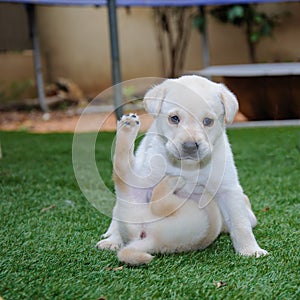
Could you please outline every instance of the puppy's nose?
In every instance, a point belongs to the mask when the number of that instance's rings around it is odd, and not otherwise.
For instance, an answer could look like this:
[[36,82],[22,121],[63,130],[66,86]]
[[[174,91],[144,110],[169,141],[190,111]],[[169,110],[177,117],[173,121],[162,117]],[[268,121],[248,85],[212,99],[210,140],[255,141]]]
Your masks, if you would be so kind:
[[198,149],[199,148],[199,144],[197,142],[189,141],[188,142],[184,142],[182,145],[182,147],[183,151],[190,154],[196,152]]

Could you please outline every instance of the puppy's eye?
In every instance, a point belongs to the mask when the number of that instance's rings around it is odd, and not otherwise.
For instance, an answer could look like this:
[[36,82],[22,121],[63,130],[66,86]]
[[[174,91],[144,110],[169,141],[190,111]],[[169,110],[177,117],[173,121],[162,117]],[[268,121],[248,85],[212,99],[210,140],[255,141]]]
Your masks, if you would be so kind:
[[169,122],[172,124],[178,124],[180,122],[180,118],[176,115],[172,115],[174,116],[169,116]]
[[203,125],[207,127],[211,127],[214,123],[214,120],[209,118],[204,118],[203,121]]

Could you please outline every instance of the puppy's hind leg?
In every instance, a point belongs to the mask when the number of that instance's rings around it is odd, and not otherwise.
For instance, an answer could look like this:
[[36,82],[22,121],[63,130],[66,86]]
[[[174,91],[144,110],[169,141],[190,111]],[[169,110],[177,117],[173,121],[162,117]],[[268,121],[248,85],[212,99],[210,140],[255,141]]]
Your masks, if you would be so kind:
[[180,177],[167,176],[153,189],[152,197],[150,203],[150,207],[153,214],[160,217],[166,217],[175,213],[185,203],[186,199],[180,198],[174,194],[175,190],[179,190],[184,184],[184,180]]
[[[113,219],[106,233],[104,233],[101,237],[102,239],[96,244],[96,248],[103,250],[116,250],[120,249],[123,244],[122,239],[119,232],[119,225],[117,221]],[[114,216],[114,212],[113,210],[113,214]]]

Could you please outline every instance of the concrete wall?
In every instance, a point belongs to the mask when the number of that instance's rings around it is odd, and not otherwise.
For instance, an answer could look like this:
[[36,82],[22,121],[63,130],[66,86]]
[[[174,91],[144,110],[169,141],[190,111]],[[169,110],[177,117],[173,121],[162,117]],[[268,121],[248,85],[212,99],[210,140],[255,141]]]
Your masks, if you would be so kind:
[[[98,92],[111,85],[111,66],[107,10],[103,7],[99,8],[89,7],[80,8],[76,7],[61,8],[55,7],[39,7],[39,25],[41,37],[42,50],[46,57],[48,72],[51,81],[59,76],[70,77],[81,86],[84,90]],[[119,38],[122,75],[123,81],[139,77],[162,77],[162,71],[157,43],[154,23],[151,8],[131,8],[129,12],[124,8],[118,8]],[[202,52],[200,35],[194,29],[188,48],[186,69],[198,69],[202,67],[201,58]]]
[[[88,94],[95,95],[111,85],[111,67],[107,11],[105,7],[98,8],[92,7],[53,7],[39,6],[38,11],[38,22],[40,34],[40,40],[44,63],[44,72],[46,81],[53,81],[59,77],[66,77],[75,81]],[[122,79],[126,80],[139,77],[155,76],[160,77],[162,73],[151,8],[131,8],[129,13],[125,8],[118,8],[119,24],[119,35],[121,55]],[[274,38],[267,38],[258,46],[258,58],[260,62],[287,61],[300,61],[300,3],[284,3],[278,4],[261,5],[262,9],[266,9],[276,12],[287,10],[292,13],[275,32]],[[241,30],[232,26],[221,24],[209,16],[208,23],[208,30],[210,46],[211,64],[222,64],[249,63],[245,39]],[[188,49],[185,70],[196,70],[202,68],[202,57],[201,38],[197,31],[193,30]],[[13,63],[10,72],[15,72]],[[28,68],[30,75],[33,71]]]
[[4,53],[0,54],[0,104],[7,103],[7,102],[19,100],[19,98],[28,98],[35,97],[37,94],[36,89],[34,85],[34,77],[33,54],[31,50],[20,53]]

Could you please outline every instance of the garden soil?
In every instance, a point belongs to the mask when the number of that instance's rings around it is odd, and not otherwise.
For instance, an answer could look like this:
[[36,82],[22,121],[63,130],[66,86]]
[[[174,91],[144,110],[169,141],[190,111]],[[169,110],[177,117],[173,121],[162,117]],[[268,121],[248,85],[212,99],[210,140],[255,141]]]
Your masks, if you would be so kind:
[[[39,111],[24,112],[24,111],[10,111],[6,112],[0,112],[0,130],[11,131],[25,131],[38,133],[61,132],[74,132],[76,128],[76,132],[107,131],[116,131],[116,116],[112,113],[106,113],[104,112],[91,114],[79,115],[72,111],[53,111],[48,114],[45,114]],[[153,119],[143,111],[137,111],[141,120],[141,131],[146,131],[151,124]],[[246,121],[245,117],[242,114],[238,113],[235,122],[241,122]],[[80,119],[80,127],[77,126]]]

